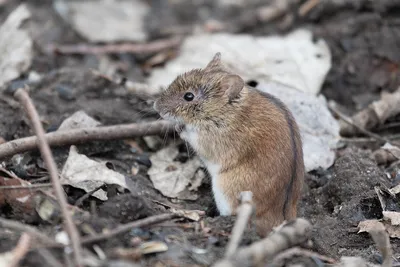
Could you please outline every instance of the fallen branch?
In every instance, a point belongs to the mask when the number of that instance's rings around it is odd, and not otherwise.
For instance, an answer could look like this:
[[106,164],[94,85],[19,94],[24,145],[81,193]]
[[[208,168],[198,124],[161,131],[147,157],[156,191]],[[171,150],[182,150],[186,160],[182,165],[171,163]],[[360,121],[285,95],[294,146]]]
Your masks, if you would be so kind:
[[367,130],[363,127],[355,123],[352,118],[347,117],[347,116],[338,110],[334,104],[329,104],[329,109],[336,114],[336,115],[340,117],[340,119],[350,126],[355,128],[360,132],[380,142],[391,143],[389,139],[380,136]]
[[12,220],[3,218],[0,217],[0,227],[2,228],[6,228],[20,232],[25,232],[29,234],[36,239],[36,243],[41,243],[44,245],[55,246],[59,244],[54,240],[42,233],[37,229],[35,227],[24,224],[17,221]]
[[128,231],[134,228],[142,227],[150,225],[161,222],[178,217],[179,217],[179,215],[175,213],[166,213],[168,214],[164,214],[156,215],[132,222],[125,224],[121,225],[114,229],[112,229],[105,233],[89,237],[84,238],[82,239],[82,243],[86,244],[95,242],[110,238],[121,233]]
[[173,48],[179,46],[182,41],[182,39],[178,37],[173,37],[173,38],[158,40],[153,42],[140,44],[140,43],[111,44],[101,45],[80,44],[74,45],[55,45],[53,44],[48,46],[47,49],[49,51],[62,54],[99,54],[122,53],[155,53],[167,49]]
[[376,226],[376,227],[370,230],[369,233],[374,241],[379,251],[381,252],[383,260],[382,267],[388,267],[392,266],[392,248],[391,248],[389,236],[385,229],[385,226],[381,223],[379,222]]
[[241,193],[241,204],[238,209],[237,214],[237,218],[234,227],[233,226],[231,237],[227,246],[227,249],[225,254],[225,258],[231,258],[235,253],[238,247],[245,229],[248,224],[249,219],[253,211],[252,198],[252,192],[246,191]]
[[216,263],[213,267],[234,267],[238,266],[242,267],[249,266],[256,266],[266,260],[271,259],[280,252],[297,245],[305,242],[309,237],[311,233],[311,224],[304,219],[299,218],[280,227],[278,231],[273,233],[269,236],[247,247],[238,250],[230,259],[226,259]]
[[381,99],[372,103],[366,108],[360,111],[353,115],[351,119],[354,124],[340,124],[340,134],[344,136],[353,136],[360,132],[364,133],[365,132],[360,131],[360,128],[367,129],[367,130],[376,128],[376,127],[381,125],[390,118],[395,116],[400,113],[400,88],[393,93],[382,92]]
[[0,193],[3,190],[8,190],[25,189],[40,189],[50,187],[52,187],[52,184],[48,183],[43,183],[45,184],[38,184],[20,185],[16,185],[4,186],[0,186]]
[[31,122],[33,128],[37,136],[37,143],[43,159],[48,170],[51,181],[63,215],[64,222],[72,247],[75,262],[77,266],[82,266],[83,261],[82,258],[82,250],[79,233],[67,208],[67,202],[64,191],[59,179],[57,167],[48,144],[45,137],[45,133],[40,120],[39,116],[35,107],[27,92],[23,89],[19,88],[14,95],[16,97],[24,108]]
[[[109,126],[99,127],[85,128],[61,131],[53,132],[45,134],[45,138],[50,146],[60,146],[77,144],[89,141],[112,140],[128,138],[149,135],[157,135],[169,131],[173,131],[174,125],[166,121],[155,121],[155,122]],[[12,156],[16,154],[37,149],[37,142],[38,138],[34,136],[29,137],[18,139],[0,145],[0,159]]]
[[288,259],[290,259],[297,256],[302,256],[310,258],[317,258],[321,260],[330,264],[334,264],[338,262],[334,259],[323,255],[321,255],[315,252],[311,251],[298,247],[294,247],[284,251],[276,256],[273,260],[271,264],[271,266],[285,266],[284,261]]

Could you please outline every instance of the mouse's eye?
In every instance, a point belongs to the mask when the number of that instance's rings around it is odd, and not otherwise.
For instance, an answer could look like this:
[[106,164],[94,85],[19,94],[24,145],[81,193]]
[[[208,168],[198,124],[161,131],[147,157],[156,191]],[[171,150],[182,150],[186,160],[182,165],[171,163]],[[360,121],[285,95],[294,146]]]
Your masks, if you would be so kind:
[[184,94],[184,99],[187,101],[192,101],[194,98],[195,97],[193,93],[189,92],[188,92]]

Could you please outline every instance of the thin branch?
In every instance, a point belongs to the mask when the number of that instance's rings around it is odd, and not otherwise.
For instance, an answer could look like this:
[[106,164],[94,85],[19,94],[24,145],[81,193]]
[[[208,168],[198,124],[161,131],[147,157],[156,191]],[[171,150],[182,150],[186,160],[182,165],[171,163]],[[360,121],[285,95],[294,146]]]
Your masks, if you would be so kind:
[[23,89],[19,88],[14,95],[16,97],[24,108],[31,122],[33,128],[37,136],[37,140],[40,152],[47,168],[58,201],[61,209],[66,229],[73,249],[74,259],[77,266],[82,266],[82,250],[79,233],[67,208],[67,202],[64,191],[59,179],[57,167],[48,144],[45,137],[45,133],[40,120],[39,116],[35,107],[27,92]]
[[252,192],[246,191],[241,193],[241,204],[238,209],[237,214],[237,218],[234,227],[233,226],[231,237],[227,246],[227,249],[225,254],[225,258],[229,258],[234,255],[238,247],[251,215],[253,211],[252,198]]
[[44,184],[39,184],[21,185],[16,185],[4,186],[0,186],[0,193],[2,190],[6,190],[27,189],[39,189],[43,188],[52,187],[52,184],[48,183],[42,183]]
[[118,226],[118,227],[109,231],[105,233],[94,236],[88,237],[82,239],[82,243],[86,244],[95,242],[110,238],[121,233],[131,230],[133,228],[143,227],[146,226],[161,222],[178,217],[180,217],[176,214],[172,213],[166,213],[168,214],[164,214],[156,215],[132,222]]
[[104,187],[104,185],[102,185],[86,193],[75,201],[74,205],[79,207],[80,206],[82,205],[83,201],[85,201],[87,199],[96,192],[98,191]]
[[28,233],[23,233],[20,238],[17,245],[13,250],[12,252],[13,256],[11,261],[9,265],[7,266],[12,267],[17,267],[19,266],[19,262],[23,259],[28,252],[30,247],[31,239],[31,238]]
[[380,142],[384,142],[391,143],[389,139],[382,137],[365,129],[365,128],[358,126],[352,119],[348,117],[337,109],[335,105],[330,104],[329,107],[333,113],[334,112],[337,116],[339,116],[341,120],[354,127],[358,129],[357,130],[366,135]]
[[[150,135],[156,135],[167,132],[171,132],[175,127],[172,123],[165,121],[157,121],[153,122],[136,124],[130,124],[109,126],[85,128],[53,132],[45,134],[45,138],[50,146],[61,146],[77,144],[89,141],[112,140],[122,139]],[[34,136],[18,139],[0,145],[0,159],[12,156],[19,153],[37,149],[37,142],[38,138]]]
[[314,8],[320,3],[320,0],[308,0],[299,7],[298,13],[300,17],[304,17],[305,16]]
[[330,264],[334,264],[338,262],[335,259],[319,254],[315,252],[300,248],[301,247],[294,247],[284,251],[276,256],[273,260],[271,264],[271,266],[279,266],[284,265],[284,260],[292,258],[296,256],[302,256],[312,258],[317,258],[321,260]]
[[311,233],[311,224],[304,219],[299,218],[283,225],[275,232],[271,233],[271,235],[247,247],[240,249],[229,259],[225,259],[218,262],[213,266],[216,267],[256,266],[264,261],[272,258],[279,253],[289,248],[305,242],[309,237]]
[[99,54],[122,53],[155,53],[167,49],[173,48],[179,46],[182,41],[182,39],[178,37],[171,37],[173,38],[158,40],[153,42],[140,44],[138,43],[111,44],[101,45],[79,44],[75,45],[49,45],[47,49],[52,52],[63,54]]
[[12,220],[3,218],[0,217],[0,227],[5,228],[11,229],[20,232],[25,232],[36,238],[38,243],[39,242],[44,245],[55,246],[59,246],[59,244],[54,240],[39,231],[39,230],[32,226],[21,223],[17,221]]

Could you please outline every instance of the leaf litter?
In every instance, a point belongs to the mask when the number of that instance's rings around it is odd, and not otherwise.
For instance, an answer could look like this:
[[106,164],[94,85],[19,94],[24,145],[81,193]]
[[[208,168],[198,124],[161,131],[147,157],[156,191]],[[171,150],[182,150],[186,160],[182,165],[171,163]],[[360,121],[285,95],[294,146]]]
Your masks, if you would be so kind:
[[[82,189],[86,192],[90,192],[105,184],[113,184],[121,186],[124,188],[128,188],[125,178],[125,176],[113,170],[109,169],[106,165],[107,162],[99,162],[91,159],[85,155],[79,154],[75,146],[71,146],[68,158],[65,163],[61,173],[61,183]],[[104,201],[108,199],[106,191],[101,189],[91,194],[95,197]]]
[[[349,233],[349,229],[354,226],[354,218],[356,218],[360,221],[363,216],[359,216],[360,215],[360,210],[359,211],[360,206],[363,207],[362,205],[362,201],[365,201],[364,205],[368,206],[369,209],[373,210],[373,206],[374,202],[370,199],[366,199],[364,195],[358,193],[357,192],[357,196],[353,196],[352,194],[349,194],[349,198],[352,200],[348,200],[341,202],[343,203],[338,203],[332,204],[332,200],[333,202],[337,201],[334,194],[329,196],[331,197],[327,203],[326,200],[325,196],[321,195],[319,195],[317,191],[321,191],[321,190],[326,193],[325,188],[323,186],[325,182],[330,183],[330,181],[337,181],[337,176],[341,176],[344,174],[337,169],[333,170],[328,168],[333,162],[335,155],[333,154],[334,150],[332,150],[336,147],[335,142],[335,140],[338,136],[336,132],[336,123],[332,120],[332,125],[328,126],[329,122],[332,118],[331,116],[328,116],[324,113],[328,111],[327,110],[326,107],[322,108],[323,105],[327,106],[322,102],[326,101],[321,97],[316,97],[315,99],[311,100],[309,99],[302,103],[301,104],[302,100],[297,101],[300,102],[299,106],[289,103],[292,101],[296,102],[296,97],[299,97],[301,100],[303,96],[300,97],[301,94],[310,95],[314,96],[318,94],[319,91],[321,86],[320,85],[325,79],[326,72],[330,69],[330,65],[326,63],[329,62],[326,60],[331,58],[330,52],[329,54],[315,54],[315,58],[320,58],[324,63],[326,65],[321,65],[319,71],[317,66],[313,63],[319,61],[315,59],[312,59],[312,64],[309,64],[312,66],[306,67],[308,66],[303,66],[304,62],[301,62],[309,59],[310,56],[311,58],[311,54],[315,52],[324,51],[319,49],[324,46],[323,42],[317,42],[313,49],[305,49],[306,53],[305,53],[303,58],[301,58],[302,55],[297,55],[292,61],[294,62],[289,62],[291,61],[286,59],[291,57],[290,53],[287,54],[289,55],[283,55],[287,57],[285,57],[283,62],[278,61],[272,62],[276,65],[283,64],[282,69],[286,71],[283,72],[291,73],[291,76],[293,76],[293,80],[292,81],[288,74],[285,78],[284,76],[286,75],[282,75],[277,71],[281,69],[279,67],[278,67],[269,74],[261,73],[260,74],[260,70],[264,69],[262,65],[252,66],[251,64],[246,66],[243,71],[244,71],[243,77],[247,77],[246,78],[248,82],[251,79],[257,83],[259,88],[263,88],[263,86],[268,85],[266,89],[264,90],[269,90],[267,89],[273,90],[275,85],[271,87],[271,84],[279,83],[281,85],[276,85],[276,88],[281,88],[282,90],[282,95],[286,89],[282,89],[287,87],[288,90],[298,89],[296,90],[300,92],[302,91],[306,91],[307,92],[302,92],[300,95],[294,94],[293,95],[294,100],[289,98],[288,96],[286,101],[286,96],[282,97],[280,97],[292,110],[296,110],[296,111],[294,115],[297,116],[302,117],[296,113],[297,112],[301,109],[301,105],[305,105],[310,108],[307,112],[303,112],[305,113],[309,112],[311,115],[312,111],[314,111],[314,115],[319,113],[324,114],[317,118],[321,120],[322,121],[318,121],[315,117],[312,117],[313,122],[303,121],[296,117],[298,119],[300,126],[302,129],[302,134],[304,139],[311,139],[313,135],[311,134],[315,134],[315,136],[321,136],[321,138],[315,138],[314,143],[311,144],[315,147],[317,147],[320,145],[322,149],[319,153],[313,154],[312,150],[308,150],[307,147],[307,142],[305,142],[305,151],[307,150],[306,158],[306,162],[307,162],[307,157],[309,157],[310,162],[305,164],[307,165],[307,170],[315,169],[319,167],[323,167],[321,168],[325,170],[322,172],[317,171],[315,172],[311,172],[311,174],[317,176],[317,180],[312,180],[307,176],[306,182],[307,186],[306,192],[304,196],[305,200],[303,199],[302,203],[300,205],[300,209],[303,209],[308,206],[309,209],[307,213],[301,213],[301,215],[309,216],[310,217],[318,224],[317,227],[322,225],[326,227],[323,229],[317,229],[323,233],[319,235],[317,234],[314,239],[318,242],[318,240],[323,240],[321,241],[325,242],[329,241],[331,245],[332,244],[329,248],[325,250],[321,249],[321,245],[319,248],[326,253],[331,253],[335,256],[339,255],[340,254],[353,254],[355,250],[350,248],[349,250],[348,246],[349,248],[349,243],[347,242],[357,241],[361,240],[362,242],[358,242],[357,243],[357,248],[355,249],[366,249],[364,250],[370,252],[367,247],[368,245],[363,243],[369,243],[367,242],[363,242],[366,239],[357,239],[357,237],[351,233]],[[194,167],[190,169],[190,175],[185,176],[185,180],[176,173],[173,178],[166,176],[169,182],[170,181],[177,181],[177,182],[180,186],[180,192],[173,192],[173,194],[178,195],[182,194],[180,193],[182,192],[186,192],[183,194],[188,194],[190,200],[194,195],[199,194],[201,194],[195,191],[199,189],[199,185],[205,182],[205,175],[201,168],[201,162],[199,168],[197,171],[196,170],[194,175],[192,175]],[[377,175],[373,171],[371,175],[370,170],[371,169],[365,169],[365,164],[362,163],[364,162],[354,162],[350,160],[347,166],[343,161],[340,166],[340,168],[348,168],[352,170],[347,174],[345,175],[344,179],[340,180],[342,184],[341,185],[343,190],[347,186],[348,187],[346,192],[351,192],[352,188],[356,188],[353,180],[353,176],[354,177],[360,174],[361,173],[366,176],[365,177],[361,177],[366,179],[367,180],[374,175]],[[347,81],[342,78],[344,77],[339,77],[338,81],[331,81],[338,77],[336,73],[333,73],[332,77],[330,78],[329,79],[327,85],[323,90],[324,96],[327,91],[331,93],[331,95],[333,91],[336,96],[337,95],[338,95],[345,98],[347,96],[341,91],[346,91],[344,90],[338,90],[338,92],[334,92],[337,87],[338,88],[336,83],[341,83],[343,82],[346,86],[347,82]],[[382,212],[383,218],[382,223],[385,225],[386,229],[391,229],[388,227],[398,227],[398,216],[397,211],[384,211]],[[297,64],[299,64],[304,67],[301,68],[303,69],[311,72],[312,69],[317,70],[317,74],[315,78],[315,80],[310,79],[309,73],[295,73],[295,68],[289,68],[288,66],[292,67]],[[168,246],[172,246],[172,242],[170,242],[170,236],[171,232],[163,230],[161,230],[162,234],[159,233],[159,228],[154,228],[158,230],[152,230],[153,234],[155,232],[157,233],[155,235],[159,236],[163,236],[165,235],[166,237],[163,242]],[[177,157],[172,157],[172,159],[170,159],[168,155],[168,161],[172,162],[173,167],[169,168],[167,167],[169,166],[164,166],[168,172],[174,169],[176,164],[184,164],[188,162],[190,162],[191,159],[185,162],[180,162],[175,159]],[[335,53],[336,59],[342,60],[344,58],[341,56],[337,56],[343,53],[342,51],[338,54],[337,47],[335,48],[336,43],[331,40],[327,39],[330,44],[333,48],[334,49],[336,49]],[[55,109],[52,107],[53,101],[49,101],[48,105],[45,101],[49,99],[44,98],[44,102],[38,102],[42,104],[46,103],[45,109],[49,111],[47,112],[51,112]],[[237,61],[244,62],[246,62],[247,57],[241,57],[237,56],[239,57],[231,62],[236,63],[236,68],[241,68],[241,64],[237,64]],[[327,157],[323,157],[323,160],[320,162],[313,161],[311,155],[315,156],[315,158],[316,158],[320,157],[317,155],[322,155],[324,150],[327,155]],[[353,220],[349,220],[345,215],[345,211],[349,209],[349,207],[351,208],[350,210],[354,213],[354,217],[350,218]],[[344,51],[346,46],[345,43],[349,40],[345,40],[345,38],[341,38],[340,40],[334,40],[341,45],[343,45],[344,46],[339,49],[344,49]],[[301,48],[303,44],[302,42],[304,41],[304,44],[309,45],[306,43],[310,43],[311,38],[309,35],[307,38],[303,38],[301,42],[298,44],[302,44],[297,47]],[[39,90],[31,92],[33,96],[40,100],[41,96]],[[192,217],[192,219],[198,219],[198,214],[194,213],[195,214],[188,214],[187,218]],[[361,88],[364,88],[364,83],[359,83],[358,79],[357,82],[353,82],[353,84],[355,84]],[[372,212],[365,217],[371,218],[376,217],[376,213]],[[338,150],[340,151],[337,151],[339,156],[345,154],[345,155],[349,153],[348,151],[342,152],[344,151]],[[397,187],[394,187],[389,190],[391,190],[391,194],[394,195],[398,193],[395,189]],[[104,92],[102,92],[95,96],[99,98],[99,101],[101,101],[101,97],[104,96]],[[204,50],[208,51],[208,50],[207,46],[203,46],[198,48],[199,51]],[[319,130],[316,126],[318,125],[320,124],[322,128],[329,132],[319,131]],[[209,225],[208,229],[212,229],[216,227],[218,228],[219,226],[215,224],[210,224],[212,225]],[[82,31],[76,30],[78,31],[76,32],[80,32],[83,37],[88,39],[89,41],[91,37],[85,36]],[[118,116],[114,116],[114,118],[112,114],[106,119],[112,118],[115,119],[119,119]],[[12,114],[11,118],[15,121],[20,118],[13,115]],[[397,148],[390,147],[386,147],[384,148],[388,151],[392,150]],[[232,43],[225,42],[224,44],[223,42],[223,47],[229,46]],[[79,82],[84,86],[91,87],[86,84],[84,80]],[[54,114],[54,117],[57,117],[61,118],[63,114],[63,113],[59,114]],[[229,54],[229,52],[227,51],[222,51],[223,59],[225,54]],[[52,223],[56,223],[46,219],[47,215],[44,215],[43,218],[45,220]],[[195,63],[197,64],[192,64],[200,67],[205,65],[203,63],[199,64]],[[153,151],[157,150],[160,147],[157,145],[158,146],[153,146]],[[10,137],[11,136],[14,138],[19,135],[14,135],[14,133],[10,133]],[[324,207],[319,203],[323,203],[327,204],[328,208]],[[39,80],[40,87],[46,87],[47,85],[42,83],[41,85]],[[273,51],[269,48],[264,50],[261,52],[265,53],[265,51]],[[337,62],[333,62],[334,65],[337,69],[338,65],[338,62],[336,61]],[[219,247],[217,246],[212,248],[214,249],[212,250],[218,251]],[[140,172],[141,174],[146,173],[146,169],[145,169],[144,173],[142,168]],[[198,202],[202,201],[203,197],[201,198],[197,197]],[[25,72],[27,71],[25,70],[19,72],[21,73],[17,76],[19,76]],[[64,105],[63,103],[55,102],[56,104],[55,105],[60,104],[58,105]],[[357,178],[358,183],[365,183],[359,179],[358,179]],[[221,237],[220,241],[224,242],[224,239],[219,235],[216,236]],[[268,62],[264,64],[268,67],[271,62]],[[378,90],[385,90],[388,88],[384,87],[383,87]],[[166,192],[171,192],[170,188],[166,187],[167,188]],[[127,237],[123,235],[124,241],[128,242],[126,238]],[[349,55],[354,55],[354,53],[348,53],[348,51],[345,52]],[[349,76],[353,75],[360,75],[356,73],[357,74],[351,73],[349,74]],[[23,132],[24,135],[28,135],[30,133],[28,132]],[[222,220],[218,217],[216,217],[215,221]],[[204,55],[204,62],[205,61],[209,60]],[[158,164],[159,168],[162,165],[156,162],[156,167]],[[338,235],[342,240],[335,239]],[[361,213],[363,215],[365,215],[365,211],[364,209]],[[325,220],[327,216],[332,221],[326,220]],[[164,82],[161,83],[165,86],[167,82],[162,81]],[[357,206],[350,206],[356,202]],[[395,240],[396,238],[392,240],[394,244],[395,245],[396,245]],[[305,36],[310,33],[304,34],[303,33],[303,37],[307,37]],[[293,47],[291,47],[288,51],[292,51]],[[203,57],[203,55],[199,54],[199,58]],[[193,178],[197,176],[203,177],[201,178]],[[197,52],[192,51],[194,56]],[[137,173],[135,171],[135,175],[136,174],[140,173],[138,169]],[[222,229],[226,230],[226,226],[221,228]],[[343,231],[341,233],[339,228],[342,228]],[[103,34],[103,39],[104,37],[104,33],[100,32],[99,34]],[[252,60],[257,63],[257,61],[253,58]],[[336,68],[333,72],[337,72],[338,71]],[[308,137],[306,136],[307,133],[311,135]],[[359,50],[364,50],[361,46]],[[169,63],[167,63],[167,68],[169,68]],[[370,89],[365,86],[365,90]],[[153,180],[154,186],[157,184]],[[175,196],[170,198],[180,198]],[[154,264],[150,266],[159,266],[155,264]],[[351,68],[349,66],[349,73],[350,71],[351,72]],[[351,80],[355,77],[352,77],[348,79]],[[232,34],[232,36],[238,36],[240,35],[236,35]],[[192,38],[195,40],[194,37],[189,37],[189,39]],[[174,64],[177,65],[174,67],[179,67],[178,64]],[[197,163],[193,165],[195,166],[199,165]],[[157,176],[155,171],[153,175]],[[362,261],[359,261],[360,264],[363,264]],[[350,63],[355,63],[351,61],[351,59],[350,58]],[[213,44],[211,41],[211,46],[212,48]],[[221,47],[217,47],[218,51]],[[372,51],[367,51],[371,54],[374,54],[370,52]],[[293,65],[289,64],[291,63],[296,63]],[[117,100],[120,101],[120,99],[116,97]],[[365,193],[369,190],[365,189]],[[207,217],[206,219],[208,220],[211,218]],[[172,75],[172,76],[167,79],[169,79],[175,75]],[[342,88],[342,83],[339,87]],[[210,57],[212,57],[211,52],[210,53]],[[157,90],[153,90],[159,92],[158,88]],[[322,103],[315,103],[319,101]],[[146,142],[149,144],[148,140],[144,142]],[[162,243],[161,245],[161,249],[163,247]],[[270,61],[274,59],[272,58],[271,57]],[[246,76],[246,70],[247,71],[247,75],[249,76]],[[183,167],[182,166],[178,166],[179,168]],[[374,47],[370,48],[374,50]],[[230,57],[234,59],[234,56]],[[128,61],[124,61],[125,64]],[[281,89],[277,91],[281,92]],[[274,93],[278,95],[280,93]],[[79,96],[77,96],[77,99],[79,99]],[[88,99],[84,99],[85,102]],[[163,183],[162,186],[166,186]],[[201,192],[202,195],[205,192]],[[190,204],[190,201],[186,202]],[[229,231],[224,232],[227,234],[228,232]],[[317,244],[317,248],[319,245],[321,244]],[[345,263],[345,259],[341,259],[344,261]],[[10,131],[13,132],[12,128]],[[363,160],[366,159],[362,157]],[[72,195],[68,197],[73,197]],[[333,232],[335,231],[340,231],[338,232]],[[196,241],[191,240],[191,241],[196,242]],[[353,258],[353,263],[355,262]],[[213,261],[208,261],[209,263]],[[208,195],[207,195],[208,198],[210,196]],[[141,19],[140,17],[139,15],[139,19]],[[229,61],[229,57],[228,55],[228,59]],[[183,66],[184,62],[182,62]],[[70,108],[68,112],[70,112]],[[53,113],[57,113],[56,111]],[[103,122],[103,118],[101,118],[102,120]],[[58,126],[58,122],[57,120],[57,124]],[[162,168],[160,168],[160,172]],[[91,179],[93,178],[89,178],[87,179]],[[201,225],[202,221],[200,221]],[[392,230],[388,230],[386,231],[390,231]],[[179,56],[178,59],[176,60],[179,60]],[[47,123],[47,120],[46,122],[43,123]],[[189,233],[193,234],[192,232]],[[353,38],[356,39],[356,37]],[[296,49],[296,47],[293,48]],[[261,55],[260,58],[262,58]],[[96,88],[98,88],[97,85]],[[56,101],[58,101],[57,98]],[[317,186],[314,185],[317,184]],[[362,195],[362,197],[358,197],[361,196]],[[123,216],[122,213],[121,216]],[[329,224],[330,221],[331,224]],[[284,36],[283,39],[285,38]],[[229,39],[224,39],[227,40]],[[301,39],[296,39],[299,40]],[[373,43],[372,41],[371,44]],[[213,50],[212,53],[214,52]],[[293,52],[296,53],[298,52]],[[271,66],[273,65],[272,63]],[[251,74],[256,74],[254,75]],[[321,106],[318,105],[320,104]],[[337,164],[336,162],[335,165]],[[182,198],[185,199],[187,198]],[[331,211],[334,210],[333,212]],[[319,217],[316,216],[321,216]],[[327,228],[332,228],[330,229]],[[396,256],[395,254],[394,257]],[[206,196],[206,192],[205,195]]]
[[28,70],[31,65],[33,57],[33,42],[27,30],[20,28],[24,21],[28,20],[31,16],[30,12],[25,4],[21,4],[9,15],[7,19],[0,28],[0,87],[18,77],[23,73]]
[[199,169],[202,165],[200,160],[196,157],[193,158],[184,163],[175,160],[179,153],[178,148],[173,144],[164,148],[153,154],[150,158],[152,165],[148,172],[148,174],[155,188],[161,192],[166,197],[190,200],[195,200],[199,197],[196,192],[204,177]]

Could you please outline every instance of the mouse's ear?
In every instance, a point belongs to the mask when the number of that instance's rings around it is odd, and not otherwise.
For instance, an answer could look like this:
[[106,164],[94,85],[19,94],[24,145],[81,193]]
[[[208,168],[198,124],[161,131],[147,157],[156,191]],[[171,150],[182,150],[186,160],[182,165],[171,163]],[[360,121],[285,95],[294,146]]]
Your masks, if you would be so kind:
[[221,82],[221,87],[224,92],[228,96],[229,100],[232,100],[238,97],[238,96],[245,85],[243,80],[240,76],[231,74],[224,77]]
[[221,53],[219,52],[215,54],[213,58],[208,64],[205,69],[212,69],[219,68],[221,64]]

